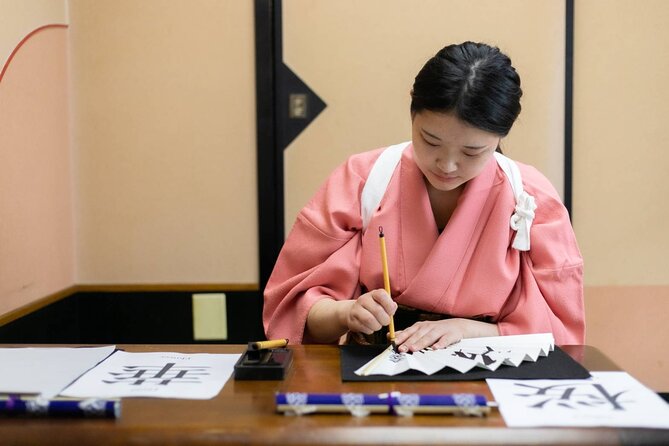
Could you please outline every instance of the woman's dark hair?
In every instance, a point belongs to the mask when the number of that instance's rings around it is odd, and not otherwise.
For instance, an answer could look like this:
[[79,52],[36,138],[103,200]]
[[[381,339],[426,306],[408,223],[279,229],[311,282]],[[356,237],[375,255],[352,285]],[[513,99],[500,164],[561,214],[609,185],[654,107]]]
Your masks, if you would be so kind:
[[416,76],[411,95],[411,116],[424,110],[446,113],[454,113],[460,119],[477,128],[502,136],[507,135],[521,110],[520,99],[522,95],[519,76],[511,64],[511,60],[497,48],[481,43],[466,42],[459,44],[446,46],[427,62]]

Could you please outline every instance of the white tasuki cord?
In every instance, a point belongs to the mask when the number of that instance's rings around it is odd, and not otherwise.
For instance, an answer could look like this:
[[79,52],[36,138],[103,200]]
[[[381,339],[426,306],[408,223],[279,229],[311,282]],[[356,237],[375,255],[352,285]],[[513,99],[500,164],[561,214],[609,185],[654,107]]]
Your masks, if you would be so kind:
[[534,197],[523,191],[522,180],[518,166],[515,162],[500,153],[496,152],[494,154],[498,163],[508,178],[512,188],[516,202],[515,211],[510,220],[510,226],[516,233],[512,245],[513,248],[521,251],[530,251],[530,230],[535,214],[537,207]]

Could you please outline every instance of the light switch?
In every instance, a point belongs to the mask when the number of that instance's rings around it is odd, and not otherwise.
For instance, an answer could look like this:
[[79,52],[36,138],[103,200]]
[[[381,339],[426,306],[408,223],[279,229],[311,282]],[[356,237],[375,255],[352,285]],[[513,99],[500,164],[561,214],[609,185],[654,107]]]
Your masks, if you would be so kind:
[[193,335],[194,340],[224,340],[228,339],[227,326],[226,294],[222,293],[202,293],[202,294],[192,294]]
[[307,118],[308,108],[307,110],[308,99],[306,94],[291,93],[289,96],[289,118],[305,119]]

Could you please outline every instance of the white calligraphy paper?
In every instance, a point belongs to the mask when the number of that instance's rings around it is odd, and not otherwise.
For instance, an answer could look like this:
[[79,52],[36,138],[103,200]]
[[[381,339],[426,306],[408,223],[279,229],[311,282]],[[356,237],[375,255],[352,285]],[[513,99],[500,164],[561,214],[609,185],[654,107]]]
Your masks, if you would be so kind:
[[54,347],[0,348],[0,393],[39,394],[45,398],[52,398],[85,372],[98,364],[114,351],[115,346],[100,347],[62,348]]
[[656,394],[625,372],[591,372],[592,378],[579,380],[514,380],[488,379],[487,382],[492,392],[507,426],[512,427],[567,426],[586,427],[607,426],[616,427],[669,428],[669,405]]
[[554,339],[551,333],[502,336],[464,339],[444,349],[435,350],[427,349],[412,353],[398,353],[390,346],[380,354],[354,372],[359,376],[378,375],[384,375],[393,376],[409,370],[417,370],[429,375],[433,374],[447,367],[466,373],[476,367],[492,371],[503,365],[517,367],[524,361],[535,361],[541,356],[547,356],[554,348]]
[[166,352],[132,353],[117,351],[105,361],[87,373],[60,394],[64,396],[84,398],[85,397],[111,398],[126,397],[149,397],[195,399],[210,399],[217,395],[234,370],[234,365],[240,356],[239,354],[214,354],[200,353],[194,354]]

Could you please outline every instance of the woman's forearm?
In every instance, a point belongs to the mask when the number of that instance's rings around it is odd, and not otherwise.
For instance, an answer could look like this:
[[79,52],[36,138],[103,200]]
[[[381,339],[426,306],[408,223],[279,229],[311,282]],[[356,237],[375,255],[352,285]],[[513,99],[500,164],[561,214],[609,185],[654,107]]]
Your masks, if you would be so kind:
[[319,343],[328,343],[337,341],[343,335],[348,331],[347,320],[348,313],[355,302],[354,300],[337,301],[330,298],[324,298],[315,303],[310,310],[307,318],[306,329],[310,338]]

